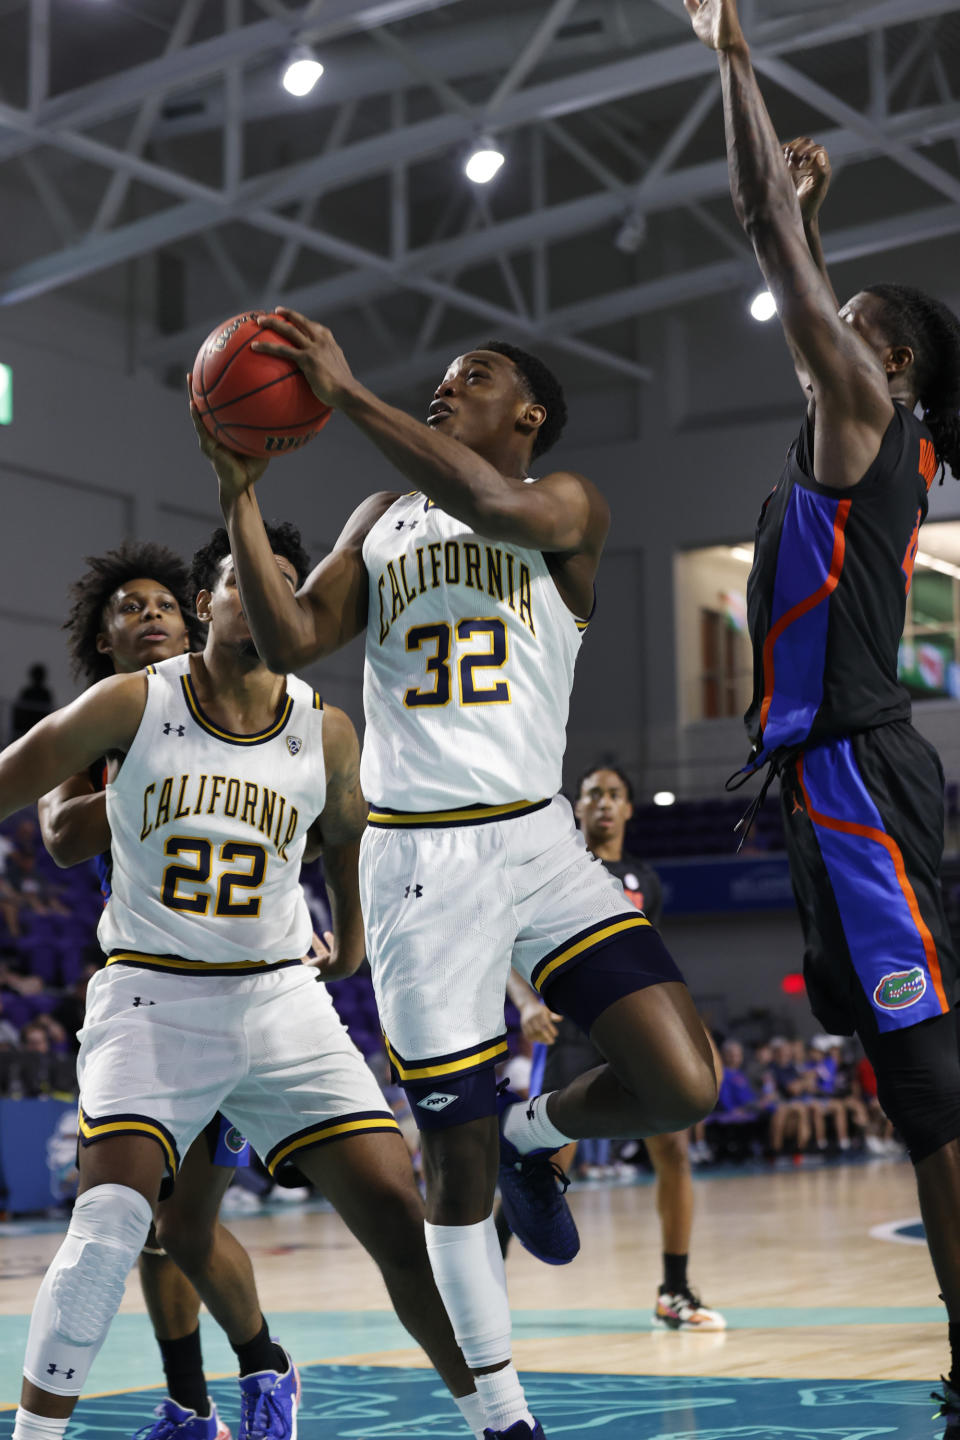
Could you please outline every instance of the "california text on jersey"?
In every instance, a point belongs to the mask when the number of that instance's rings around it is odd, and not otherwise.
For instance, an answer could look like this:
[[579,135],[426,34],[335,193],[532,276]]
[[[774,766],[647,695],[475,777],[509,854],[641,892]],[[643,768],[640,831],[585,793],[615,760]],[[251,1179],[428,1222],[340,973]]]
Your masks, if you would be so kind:
[[425,592],[447,585],[460,585],[488,595],[508,606],[535,636],[536,632],[532,613],[531,576],[528,565],[508,550],[457,539],[449,539],[418,546],[412,553],[408,551],[389,561],[377,581],[379,600],[379,643],[383,643],[396,619]]
[[[218,774],[193,776],[187,774],[148,784],[143,792],[143,822],[140,834],[141,842],[155,830],[189,816],[220,814],[247,824],[272,840],[279,859],[287,861],[286,849],[295,837],[299,815],[297,807],[289,804],[284,796],[265,786]],[[176,787],[176,801],[172,798]]]

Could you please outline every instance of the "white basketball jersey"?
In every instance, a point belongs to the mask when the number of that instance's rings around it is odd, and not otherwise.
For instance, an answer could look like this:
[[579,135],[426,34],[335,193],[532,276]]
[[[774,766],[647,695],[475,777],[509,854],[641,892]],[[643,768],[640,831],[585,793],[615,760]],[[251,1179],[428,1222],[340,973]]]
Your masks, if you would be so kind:
[[191,681],[189,655],[171,658],[148,670],[147,700],[140,726],[115,781],[106,787],[106,805],[112,836],[111,895],[98,926],[99,943],[107,954],[128,951],[216,965],[272,964],[298,959],[309,950],[313,925],[298,880],[307,831],[325,805],[321,699],[300,679],[287,675],[286,693],[275,721],[260,734],[240,737],[220,728],[204,714]]
[[563,602],[541,552],[483,538],[415,492],[396,501],[370,530],[362,549],[370,584],[364,684],[366,727],[361,772],[364,793],[373,807],[410,812],[438,812],[470,805],[500,805],[552,796],[560,788],[566,724],[576,658],[587,621],[578,621]]

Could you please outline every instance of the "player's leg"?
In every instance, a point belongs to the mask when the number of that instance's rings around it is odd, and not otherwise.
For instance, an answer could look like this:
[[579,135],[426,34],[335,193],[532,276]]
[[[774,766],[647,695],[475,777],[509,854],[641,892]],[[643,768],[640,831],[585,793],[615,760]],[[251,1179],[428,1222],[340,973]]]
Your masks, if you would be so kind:
[[[26,1350],[23,1385],[14,1428],[14,1440],[49,1440],[62,1434],[123,1297],[126,1279],[144,1243],[169,1157],[155,1137],[131,1133],[112,1135],[80,1151],[78,1196],[65,1239],[47,1271],[34,1304]],[[38,1416],[48,1424],[35,1424]]]
[[686,1131],[647,1136],[645,1142],[656,1177],[656,1197],[661,1229],[663,1258],[663,1280],[660,1285],[654,1313],[654,1321],[673,1329],[711,1331],[725,1329],[726,1322],[720,1313],[703,1305],[690,1287],[687,1272],[694,1211],[694,1191]]
[[503,1011],[510,952],[516,930],[513,884],[507,859],[508,832],[524,820],[422,829],[368,827],[361,846],[360,881],[370,959],[380,1016],[395,1077],[404,1087],[421,1135],[427,1211],[426,1236],[432,1270],[457,1340],[476,1381],[494,1437],[518,1424],[516,1440],[541,1433],[529,1411],[511,1357],[511,1327],[504,1268],[492,1211],[499,1156],[495,1064],[507,1053]]
[[784,806],[791,869],[807,940],[805,975],[813,1009],[826,1030],[844,1034],[855,1028],[877,1073],[880,1103],[904,1139],[914,1165],[929,1249],[949,1318],[952,1359],[946,1414],[953,1433],[960,1433],[960,1243],[955,1218],[960,1208],[960,1066],[955,1001],[957,969],[938,882],[943,840],[943,777],[935,751],[907,724],[895,724],[806,752],[787,783],[797,808]]
[[[425,1243],[423,1210],[408,1151],[390,1107],[333,1008],[327,988],[317,982],[312,972],[301,967],[282,971],[260,982],[274,987],[274,1004],[258,1006],[258,1031],[248,1036],[254,1061],[248,1078],[224,1104],[280,1183],[301,1171],[319,1184],[379,1263],[403,1324],[415,1334],[460,1402],[475,1389],[437,1290]],[[277,1404],[286,1404],[283,1373],[261,1379],[262,1386],[277,1391]],[[488,1118],[493,1137],[493,1172],[496,1167],[496,1125]],[[283,1053],[280,1068],[270,1057]]]
[[208,1310],[227,1335],[242,1367],[250,1373],[271,1367],[282,1353],[270,1338],[260,1308],[252,1266],[247,1252],[219,1220],[220,1206],[246,1148],[239,1136],[235,1146],[223,1145],[222,1134],[237,1135],[232,1126],[218,1113],[189,1149],[180,1168],[173,1194],[158,1205],[156,1227],[160,1256],[145,1253],[141,1260],[141,1279],[149,1278],[144,1290],[164,1364],[170,1397],[178,1407],[204,1417],[212,1414],[204,1377],[198,1321],[201,1295]]
[[[17,1418],[16,1440],[33,1440],[36,1435],[56,1436],[57,1430],[38,1430],[22,1412],[41,1404],[35,1415],[63,1417],[71,1412],[123,1295],[126,1276],[144,1245],[163,1178],[175,1178],[180,1159],[218,1102],[208,1100],[204,1085],[217,1085],[218,1043],[225,1063],[234,1064],[235,1041],[229,1035],[208,1045],[202,1080],[194,1071],[189,1095],[182,1094],[184,1065],[197,1037],[184,1034],[185,1021],[196,1014],[196,994],[178,977],[120,964],[100,972],[91,980],[78,1064],[80,1091],[80,1193],[65,1241],[40,1290],[28,1340],[23,1404]],[[218,1024],[226,1029],[223,1005],[217,1011]]]
[[[322,1191],[379,1267],[398,1318],[424,1350],[457,1401],[476,1434],[483,1434],[483,1415],[476,1397],[476,1387],[454,1335],[433,1276],[424,1238],[424,1208],[402,1136],[386,1133],[359,1133],[297,1153],[297,1168]],[[495,1172],[496,1127],[492,1125]]]

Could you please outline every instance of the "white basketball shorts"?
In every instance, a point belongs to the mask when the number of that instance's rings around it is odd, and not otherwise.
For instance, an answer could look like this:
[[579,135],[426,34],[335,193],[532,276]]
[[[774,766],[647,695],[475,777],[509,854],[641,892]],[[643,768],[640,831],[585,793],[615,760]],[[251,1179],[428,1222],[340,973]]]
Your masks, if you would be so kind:
[[91,979],[78,1061],[81,1143],[87,1145],[114,1134],[148,1134],[158,1141],[166,1154],[168,1175],[175,1176],[181,1157],[217,1111],[222,1110],[253,1146],[272,1173],[281,1173],[305,1148],[356,1133],[399,1130],[384,1096],[338,1017],[326,988],[308,966],[291,966],[245,976],[180,974],[115,962]]
[[447,1104],[451,1081],[489,1067],[506,1054],[504,1010],[507,977],[511,964],[541,992],[614,941],[649,937],[656,944],[656,973],[625,988],[680,978],[650,923],[627,899],[621,883],[586,849],[567,800],[559,796],[503,818],[498,806],[490,819],[479,807],[424,818],[382,810],[373,813],[361,844],[360,883],[368,950],[381,1021],[392,1065],[400,1081],[421,1094],[431,1084],[440,1085],[433,1107]]

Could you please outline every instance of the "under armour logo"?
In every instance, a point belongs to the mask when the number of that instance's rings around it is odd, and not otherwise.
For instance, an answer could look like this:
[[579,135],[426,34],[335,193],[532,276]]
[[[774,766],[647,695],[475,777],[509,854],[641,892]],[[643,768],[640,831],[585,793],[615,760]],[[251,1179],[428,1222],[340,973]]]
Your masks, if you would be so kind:
[[76,1373],[74,1368],[70,1368],[65,1370],[59,1370],[55,1364],[51,1363],[47,1367],[46,1373],[51,1376],[61,1374],[68,1380],[72,1379]]
[[404,892],[404,898],[409,898],[413,894],[414,898],[421,898],[423,893],[423,886],[419,884],[412,885],[414,886],[407,885]]
[[399,521],[395,526],[396,531],[402,531],[404,527],[412,529],[417,527],[418,521],[414,520],[409,522],[403,521]]
[[143,1006],[150,1006],[155,1005],[156,1002],[139,996],[135,996],[132,1003],[134,1008],[137,1008]]
[[175,726],[169,721],[164,723],[163,732],[166,736],[174,732],[181,738],[185,733],[185,726],[181,725]]

